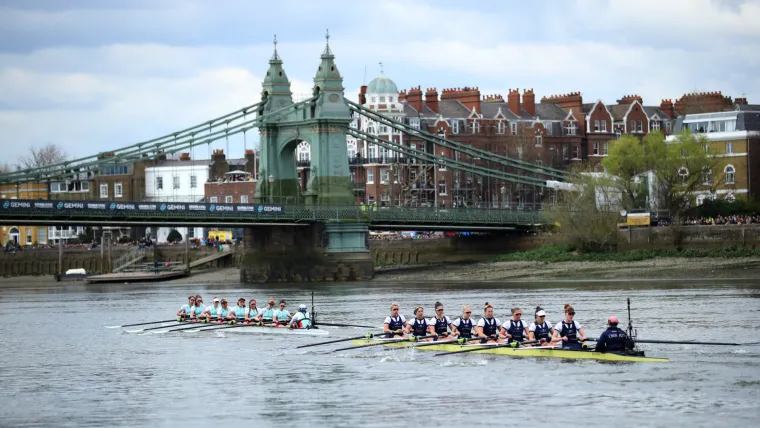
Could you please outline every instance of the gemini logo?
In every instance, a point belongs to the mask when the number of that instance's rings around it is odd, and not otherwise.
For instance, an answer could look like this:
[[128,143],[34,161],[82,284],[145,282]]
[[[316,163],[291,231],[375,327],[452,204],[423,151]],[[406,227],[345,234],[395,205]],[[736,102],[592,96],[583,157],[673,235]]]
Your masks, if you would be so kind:
[[162,204],[160,207],[160,211],[165,211],[167,207],[166,204]]
[[9,208],[10,204],[10,202],[9,201],[5,201],[3,205],[4,210],[5,209]]
[[111,209],[109,210],[114,210],[116,209],[116,205],[115,203],[111,203],[109,207]]
[[261,205],[258,206],[258,211],[259,213],[263,212],[263,206]]
[[63,202],[58,202],[56,206],[58,210],[59,209],[62,209],[64,206]]
[[216,208],[217,207],[213,204],[211,204],[209,208],[210,213],[211,212],[214,212]]

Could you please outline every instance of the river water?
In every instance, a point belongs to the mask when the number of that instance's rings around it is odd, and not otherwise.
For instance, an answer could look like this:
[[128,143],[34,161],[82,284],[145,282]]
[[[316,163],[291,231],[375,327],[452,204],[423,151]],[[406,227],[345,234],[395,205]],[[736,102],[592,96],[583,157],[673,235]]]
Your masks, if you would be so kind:
[[[760,418],[760,346],[704,347],[681,345],[642,345],[650,356],[670,357],[671,363],[609,363],[492,356],[468,354],[435,358],[432,352],[376,349],[328,353],[340,345],[295,349],[296,345],[322,341],[325,337],[223,334],[131,334],[104,326],[171,318],[189,294],[201,293],[208,303],[215,294],[234,302],[239,297],[255,297],[261,305],[269,297],[288,299],[291,311],[301,302],[311,304],[311,290],[321,321],[381,325],[392,301],[397,301],[408,318],[414,305],[423,304],[429,317],[436,299],[444,303],[449,317],[458,314],[463,304],[472,304],[476,314],[487,300],[495,305],[497,317],[504,319],[510,306],[521,306],[527,316],[538,303],[547,310],[549,322],[559,321],[564,303],[572,303],[590,338],[600,334],[609,315],[617,315],[626,325],[625,298],[632,298],[633,317],[640,339],[679,339],[760,342],[760,281],[722,281],[713,282],[623,282],[434,285],[426,284],[349,284],[281,286],[242,290],[239,285],[213,287],[151,285],[12,287],[0,289],[0,427],[141,427],[295,426],[344,427],[437,426],[441,427],[534,425],[595,426],[728,426],[754,425]],[[329,329],[332,338],[358,336],[367,329]]]

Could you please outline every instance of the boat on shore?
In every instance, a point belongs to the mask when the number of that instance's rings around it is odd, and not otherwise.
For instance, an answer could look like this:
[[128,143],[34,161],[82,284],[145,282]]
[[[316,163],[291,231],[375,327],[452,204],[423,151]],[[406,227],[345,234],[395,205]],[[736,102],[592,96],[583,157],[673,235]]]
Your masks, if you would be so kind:
[[[496,344],[459,344],[452,341],[442,341],[434,345],[429,342],[398,341],[398,339],[354,339],[351,344],[359,346],[374,344],[385,342],[384,347],[413,347],[423,351],[451,352],[464,351],[468,353],[503,355],[514,357],[528,357],[574,359],[587,359],[603,361],[630,362],[670,362],[667,358],[646,357],[643,351],[639,351],[633,354],[604,353],[591,350],[571,350],[554,347],[522,347],[496,346]],[[479,350],[467,351],[475,348],[484,348]]]

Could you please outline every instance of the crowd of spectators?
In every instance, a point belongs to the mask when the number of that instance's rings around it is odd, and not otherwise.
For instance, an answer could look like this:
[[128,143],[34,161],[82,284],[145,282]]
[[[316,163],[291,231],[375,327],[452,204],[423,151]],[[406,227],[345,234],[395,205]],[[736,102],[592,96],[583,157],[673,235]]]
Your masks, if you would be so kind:
[[682,225],[713,225],[760,224],[760,215],[755,214],[753,215],[738,215],[707,217],[687,217],[682,220]]

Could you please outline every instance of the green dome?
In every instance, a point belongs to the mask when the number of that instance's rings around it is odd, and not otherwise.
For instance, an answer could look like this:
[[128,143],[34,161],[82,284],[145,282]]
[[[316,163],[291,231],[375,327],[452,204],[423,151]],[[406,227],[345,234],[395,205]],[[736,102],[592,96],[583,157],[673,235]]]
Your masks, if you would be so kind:
[[399,92],[394,82],[384,76],[382,76],[372,80],[369,84],[367,90],[367,94],[382,94],[391,93],[396,94]]

